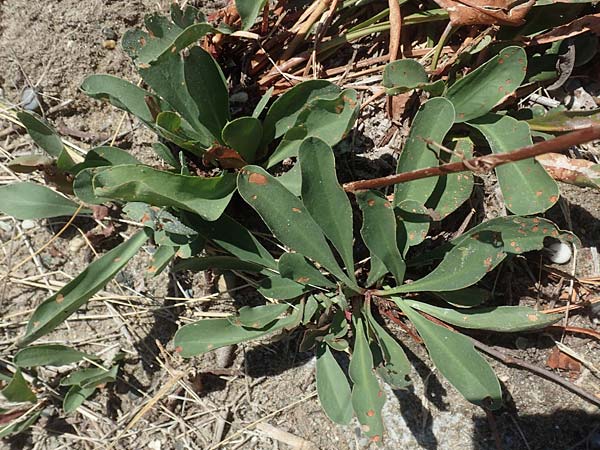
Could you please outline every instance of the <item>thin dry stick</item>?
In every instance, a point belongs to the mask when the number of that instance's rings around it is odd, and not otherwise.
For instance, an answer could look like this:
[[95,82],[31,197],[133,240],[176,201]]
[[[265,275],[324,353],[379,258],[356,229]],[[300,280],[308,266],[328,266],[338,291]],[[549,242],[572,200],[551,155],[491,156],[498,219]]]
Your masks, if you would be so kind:
[[306,21],[302,25],[288,46],[280,60],[281,61],[287,61],[294,53],[297,48],[304,40],[306,36],[314,24],[329,7],[331,0],[318,0],[318,5]]
[[477,172],[488,172],[497,166],[530,158],[547,153],[564,151],[573,146],[582,144],[593,140],[600,139],[600,126],[592,126],[565,134],[554,139],[541,142],[508,153],[487,155],[471,159],[413,171],[367,180],[361,180],[344,184],[343,189],[348,192],[354,192],[360,190],[375,189],[409,181],[471,170]]

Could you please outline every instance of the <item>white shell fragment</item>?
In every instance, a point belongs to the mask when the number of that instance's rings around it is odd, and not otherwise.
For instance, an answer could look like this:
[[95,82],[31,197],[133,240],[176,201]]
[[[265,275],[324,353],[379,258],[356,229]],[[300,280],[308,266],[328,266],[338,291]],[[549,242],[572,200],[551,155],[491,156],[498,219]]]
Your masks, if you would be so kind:
[[548,257],[552,263],[559,264],[565,264],[571,259],[572,255],[572,250],[570,245],[562,242],[554,242],[544,249]]

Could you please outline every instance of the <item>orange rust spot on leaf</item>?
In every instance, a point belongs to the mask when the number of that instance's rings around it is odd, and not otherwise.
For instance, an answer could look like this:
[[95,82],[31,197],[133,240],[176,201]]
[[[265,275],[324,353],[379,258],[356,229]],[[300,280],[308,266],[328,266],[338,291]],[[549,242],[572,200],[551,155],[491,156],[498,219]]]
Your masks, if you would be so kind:
[[389,202],[385,202],[384,205],[384,207],[389,208],[391,207],[391,204]]
[[207,350],[208,348],[209,350],[215,347],[214,346],[213,344],[208,344],[207,346]]
[[382,438],[378,435],[376,435],[371,438],[372,443],[373,442],[377,442],[376,443],[380,441],[381,439]]
[[379,391],[378,391],[377,395],[380,399],[383,395],[383,392],[381,390]]
[[119,257],[117,257],[113,259],[113,262],[117,263],[118,262],[122,259]]
[[175,348],[175,352],[177,353],[181,353],[183,350],[184,349],[180,346],[178,346]]
[[371,199],[367,201],[368,206],[372,207],[373,206],[374,206],[376,202],[374,201],[376,200]]
[[146,221],[150,220],[150,217],[148,213],[146,213],[142,216],[141,221],[141,223],[145,223]]
[[370,427],[367,425],[363,425],[362,424],[361,429],[364,433],[368,433],[370,431]]
[[257,195],[252,195],[251,198],[251,200],[256,200],[257,199]]
[[60,303],[59,304],[63,302],[64,300],[64,295],[60,294],[58,294],[56,298],[56,303]]
[[264,185],[266,185],[268,180],[267,181],[267,177],[261,174],[257,173],[251,173],[248,179],[249,182],[253,184]]
[[515,247],[516,245],[516,241],[511,241],[510,244],[510,246]]
[[534,226],[532,229],[533,232],[537,232],[539,229],[539,227],[538,226]]
[[539,320],[538,316],[534,314],[529,314],[527,317],[529,321],[535,322]]
[[300,213],[302,212],[301,209],[294,207],[292,209],[293,212]]
[[522,251],[521,247],[517,247],[516,246],[515,251],[520,252]]
[[548,233],[548,228],[543,228],[542,231],[545,235],[546,234]]
[[258,322],[254,322],[252,325],[253,328],[257,328],[259,327],[259,323]]
[[338,104],[340,105],[336,105],[335,109],[337,114],[341,114],[342,113],[344,109],[344,105]]
[[499,58],[498,60],[498,64],[502,64],[504,63],[504,59],[503,58]]
[[541,191],[536,191],[535,195],[538,197],[539,197],[544,193]]
[[550,197],[550,201],[553,203],[555,203],[558,199],[559,198],[555,195],[554,195]]
[[310,278],[308,277],[299,277],[296,281],[299,283],[308,283],[310,280]]
[[369,417],[373,417],[375,415],[375,411],[371,409],[367,411],[367,416]]
[[487,257],[484,261],[484,266],[486,267],[486,271],[490,271],[492,267],[492,259],[491,257]]
[[350,105],[350,107],[354,108],[356,104],[356,101],[355,101],[351,98],[347,96],[343,96],[343,100]]
[[150,266],[147,270],[148,272],[153,273],[157,271],[157,267],[155,266]]
[[175,46],[174,45],[171,49],[171,53],[176,53],[177,51],[177,47]]

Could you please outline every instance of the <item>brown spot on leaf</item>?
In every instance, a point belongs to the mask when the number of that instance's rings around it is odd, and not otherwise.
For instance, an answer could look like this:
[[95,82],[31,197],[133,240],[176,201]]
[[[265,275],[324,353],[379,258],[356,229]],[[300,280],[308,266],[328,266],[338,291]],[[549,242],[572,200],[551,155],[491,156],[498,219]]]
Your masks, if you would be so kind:
[[302,212],[300,208],[294,207],[292,209],[293,212],[300,213]]
[[539,319],[537,315],[535,314],[529,314],[527,317],[529,321],[534,322],[538,321]]
[[517,241],[511,241],[510,244],[510,246],[515,247],[517,245],[516,242]]
[[63,302],[64,300],[64,295],[60,294],[58,294],[56,298],[56,303],[60,303],[59,304]]
[[174,45],[171,49],[171,53],[176,53],[177,51],[177,47],[175,46]]
[[487,257],[484,261],[484,266],[486,267],[486,271],[490,271],[492,268],[492,259],[491,257]]
[[502,64],[504,63],[504,59],[503,58],[499,58],[498,60],[498,64]]
[[183,350],[184,349],[180,346],[178,346],[175,348],[175,352],[177,353],[181,353]]
[[385,202],[384,205],[384,207],[389,208],[391,208],[391,204],[389,202]]
[[153,273],[157,271],[157,267],[155,266],[150,266],[147,270],[148,272]]
[[374,201],[376,200],[371,199],[367,201],[368,206],[372,207],[373,206],[374,206],[376,202]]
[[268,181],[266,176],[263,175],[258,173],[251,173],[248,179],[249,182],[253,184],[264,185],[266,185]]
[[33,324],[33,326],[37,328],[38,327],[40,326],[40,321],[35,321]]
[[308,277],[299,277],[296,281],[299,283],[308,283],[310,280],[310,278]]
[[539,197],[544,193],[541,191],[536,191],[535,194],[538,198]]
[[381,436],[377,435],[376,435],[371,438],[372,443],[373,442],[377,442],[376,443],[380,441],[381,440]]
[[370,431],[370,427],[367,425],[363,425],[362,424],[361,429],[364,433],[368,433]]
[[522,248],[521,247],[517,247],[516,246],[515,251],[520,253],[522,250]]
[[539,226],[534,226],[532,229],[533,232],[537,232],[539,230]]
[[117,257],[113,259],[113,262],[117,263],[122,259],[119,257]]
[[550,197],[550,202],[555,203],[558,199],[559,198],[555,195],[554,195]]
[[371,409],[367,411],[367,416],[369,417],[373,417],[375,415],[375,411],[372,409]]

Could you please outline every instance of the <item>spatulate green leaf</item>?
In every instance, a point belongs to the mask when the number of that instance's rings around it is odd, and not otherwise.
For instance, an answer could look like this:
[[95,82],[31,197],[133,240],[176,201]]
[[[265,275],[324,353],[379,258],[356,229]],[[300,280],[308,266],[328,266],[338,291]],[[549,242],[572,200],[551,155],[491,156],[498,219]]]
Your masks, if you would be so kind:
[[60,137],[53,128],[45,120],[34,113],[25,111],[21,111],[17,113],[17,117],[25,127],[28,133],[37,145],[47,152],[51,156],[58,158],[61,154],[63,152],[64,146]]
[[[424,103],[415,116],[407,139],[397,164],[397,173],[402,173],[424,168],[433,167],[439,165],[440,152],[439,147],[453,124],[455,119],[454,107],[446,98],[432,98]],[[404,200],[413,200],[425,204],[434,190],[437,183],[438,177],[430,177],[395,185],[394,204],[398,204]]]
[[320,228],[301,201],[290,192],[273,177],[261,168],[257,166],[248,166],[238,175],[238,189],[241,195],[248,204],[257,211],[274,235],[283,243],[292,249],[319,263],[339,279],[345,282],[350,286],[354,284],[344,273],[338,264]]
[[512,93],[524,80],[527,68],[527,58],[524,48],[514,46],[505,48],[497,55],[484,64],[456,82],[450,87],[445,95],[453,104],[456,112],[456,123],[465,122],[481,116],[487,113],[504,97]]
[[301,284],[308,284],[323,287],[334,288],[336,284],[329,280],[315,267],[311,264],[301,255],[297,253],[284,253],[280,258],[278,264],[279,272],[282,277],[291,279]]
[[[78,205],[72,201],[47,187],[31,182],[17,182],[0,187],[0,211],[21,220],[47,218],[65,216],[71,216],[78,210]],[[89,213],[88,209],[83,209],[79,212],[84,214]]]
[[261,329],[265,327],[276,320],[289,309],[290,305],[283,303],[277,304],[274,303],[253,307],[246,306],[239,309],[237,316],[228,318],[234,325],[255,329]]
[[108,252],[92,263],[79,275],[61,289],[38,306],[29,320],[25,335],[18,340],[17,345],[22,346],[28,345],[42,336],[49,333],[78,309],[90,298],[107,284],[125,265],[137,252],[146,241],[147,237],[146,232],[140,231],[128,240]]
[[[556,183],[539,163],[533,158],[496,167],[496,172],[503,195],[506,207],[515,214],[526,215],[544,212],[557,202],[559,195],[559,190]],[[506,153],[532,144],[529,128],[527,124],[508,116],[490,114],[484,117],[468,122],[483,134],[487,140],[493,153]]]
[[428,320],[415,311],[402,299],[394,299],[396,303],[414,325],[425,343],[430,356],[435,365],[445,378],[471,403],[491,409],[498,409],[502,403],[502,394],[500,384],[495,374],[487,362],[474,348],[472,343],[467,337],[449,330]]
[[231,174],[225,174],[221,176],[212,178],[205,178],[181,175],[163,171],[140,165],[123,165],[108,168],[96,174],[93,179],[94,193],[99,196],[131,202],[142,202],[157,206],[169,206],[179,208],[196,213],[206,220],[216,220],[223,212],[233,194],[235,186],[235,177]]
[[15,372],[11,380],[0,392],[4,398],[10,402],[20,403],[21,402],[35,402],[37,398],[35,394],[23,376],[19,367]]
[[427,73],[424,68],[420,63],[413,59],[400,59],[392,62],[386,65],[383,74],[383,85],[386,89],[386,95],[395,95],[404,93],[414,89],[422,89],[429,92],[433,95],[440,95],[444,89],[444,82],[440,80],[429,84]]
[[346,376],[342,370],[328,347],[325,343],[320,343],[317,349],[316,376],[317,390],[320,403],[326,415],[334,422],[343,425],[348,425],[352,417],[352,413],[351,390]]
[[311,215],[322,229],[325,235],[332,243],[339,253],[346,267],[346,271],[350,277],[354,279],[353,240],[353,228],[352,209],[347,195],[343,190],[338,182],[335,169],[335,162],[333,152],[330,146],[318,138],[308,138],[302,142],[299,152],[300,169],[302,176],[301,194],[303,203]]
[[406,266],[398,248],[396,238],[396,219],[390,202],[382,195],[378,192],[374,191],[363,191],[355,193],[360,208],[363,214],[363,224],[361,230],[361,235],[365,244],[373,256],[383,262],[389,271],[393,274],[396,279],[397,283],[401,283],[404,278]]
[[53,366],[59,366],[69,364],[80,361],[85,358],[95,360],[95,356],[74,349],[70,347],[58,344],[42,344],[44,345],[30,346],[19,351],[14,357],[13,363],[19,367],[29,367],[44,366],[48,365]]

